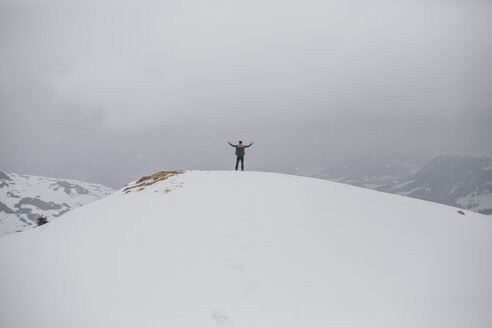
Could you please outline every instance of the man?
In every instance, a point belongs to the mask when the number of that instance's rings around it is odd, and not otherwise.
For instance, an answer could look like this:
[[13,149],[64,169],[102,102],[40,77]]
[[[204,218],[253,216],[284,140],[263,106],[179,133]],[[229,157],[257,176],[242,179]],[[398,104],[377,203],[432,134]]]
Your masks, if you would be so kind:
[[228,140],[228,144],[231,146],[236,148],[235,155],[237,156],[235,169],[237,172],[239,162],[241,162],[241,169],[243,172],[244,168],[244,162],[245,148],[249,147],[254,143],[252,142],[246,146],[242,144],[242,140],[241,142],[240,140],[238,145],[235,145],[231,144]]

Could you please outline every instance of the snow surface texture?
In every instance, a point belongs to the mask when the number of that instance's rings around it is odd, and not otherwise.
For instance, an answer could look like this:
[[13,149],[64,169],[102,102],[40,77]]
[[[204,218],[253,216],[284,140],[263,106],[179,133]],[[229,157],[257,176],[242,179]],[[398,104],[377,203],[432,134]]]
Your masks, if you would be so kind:
[[32,227],[36,226],[36,220],[42,215],[46,216],[50,221],[58,217],[73,208],[92,202],[108,195],[115,190],[98,184],[92,184],[73,180],[53,178],[7,173],[0,171],[0,237],[15,232],[19,232]]
[[462,216],[453,207],[317,179],[261,172],[224,172],[188,171],[125,194],[122,189],[103,199],[71,211],[61,220],[0,239],[0,326],[12,328],[181,327],[253,327],[257,328],[290,327],[350,327],[487,328],[492,326],[492,220],[487,216],[467,211]]

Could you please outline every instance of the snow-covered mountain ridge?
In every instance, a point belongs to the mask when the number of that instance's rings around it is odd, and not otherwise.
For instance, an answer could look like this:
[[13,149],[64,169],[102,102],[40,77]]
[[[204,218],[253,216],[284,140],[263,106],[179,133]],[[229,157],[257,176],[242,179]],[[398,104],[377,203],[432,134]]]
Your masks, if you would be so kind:
[[73,180],[7,173],[0,171],[0,236],[24,230],[35,226],[37,218],[42,215],[46,216],[50,220],[54,219],[73,208],[87,204],[106,196],[115,191],[108,187],[102,185],[89,183]]
[[0,327],[92,328],[103,327],[348,327],[450,328],[457,327],[490,327],[492,323],[492,262],[492,221],[488,216],[466,211],[462,216],[453,207],[317,179],[261,172],[188,171],[141,179],[100,200],[65,213],[64,219],[0,239]]

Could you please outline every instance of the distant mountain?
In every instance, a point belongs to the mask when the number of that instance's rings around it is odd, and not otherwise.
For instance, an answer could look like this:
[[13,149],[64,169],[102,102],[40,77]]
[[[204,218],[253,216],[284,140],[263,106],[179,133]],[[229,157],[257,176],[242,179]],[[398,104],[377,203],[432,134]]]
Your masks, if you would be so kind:
[[375,188],[377,190],[440,203],[467,209],[485,214],[492,214],[492,160],[486,157],[458,156],[439,156],[430,161],[418,172],[403,181]]
[[341,160],[329,165],[323,167],[313,168],[301,168],[297,173],[300,175],[307,176],[339,182],[370,189],[375,189],[382,186],[392,185],[406,179],[419,171],[420,165],[399,159],[381,158],[375,156],[369,157],[354,158],[345,160]]
[[354,160],[340,161],[339,163],[322,168],[305,168],[298,171],[299,175],[315,177],[380,191],[412,197],[458,207],[488,215],[492,215],[492,160],[487,157],[467,156],[438,156],[421,166],[401,160],[384,158],[361,158]]
[[2,236],[27,229],[36,225],[36,221],[39,216],[44,215],[51,220],[76,207],[87,204],[110,194],[115,190],[102,185],[87,183],[73,180],[52,178],[8,173],[0,171],[0,236]]

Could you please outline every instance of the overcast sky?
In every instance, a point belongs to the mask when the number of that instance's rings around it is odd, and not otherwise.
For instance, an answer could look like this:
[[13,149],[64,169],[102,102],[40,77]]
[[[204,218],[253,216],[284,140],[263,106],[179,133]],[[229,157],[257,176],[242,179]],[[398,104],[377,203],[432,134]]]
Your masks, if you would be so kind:
[[360,155],[429,158],[436,155],[492,154],[492,0],[363,1],[260,0],[158,1],[61,1],[0,0],[0,171],[80,179],[118,187],[131,180],[160,169],[231,169],[234,164],[233,150],[225,141],[255,142],[246,155],[246,169],[291,172],[297,167],[322,166],[339,159]]

